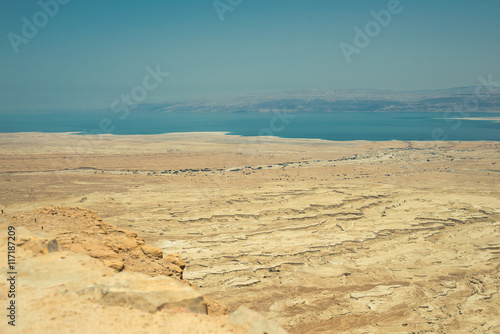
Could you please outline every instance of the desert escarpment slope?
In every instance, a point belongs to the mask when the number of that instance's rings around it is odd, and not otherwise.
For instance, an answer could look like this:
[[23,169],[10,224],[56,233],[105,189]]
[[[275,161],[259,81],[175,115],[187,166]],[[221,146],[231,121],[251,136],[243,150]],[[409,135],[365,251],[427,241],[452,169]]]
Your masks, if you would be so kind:
[[7,259],[7,249],[14,258],[10,258],[9,265],[0,264],[0,273],[10,279],[0,282],[0,289],[8,294],[0,294],[2,304],[10,306],[8,320],[0,324],[1,333],[145,333],[234,333],[248,333],[263,332],[286,333],[283,329],[256,312],[242,306],[227,316],[227,307],[211,298],[203,295],[187,281],[181,279],[184,262],[175,254],[166,255],[159,249],[147,244],[134,233],[103,222],[95,212],[81,208],[51,207],[13,215],[0,214],[0,227],[9,233],[0,238],[0,255]]
[[186,263],[184,277],[203,292],[226,304],[231,311],[242,305],[255,309],[293,333],[389,333],[437,332],[456,333],[491,333],[499,330],[500,202],[499,180],[500,146],[493,142],[331,142],[317,140],[256,139],[210,134],[177,134],[154,136],[104,136],[88,142],[69,134],[33,134],[2,137],[0,173],[2,208],[8,212],[26,211],[45,206],[78,206],[97,211],[104,221],[135,232],[147,242],[169,253],[178,253]]

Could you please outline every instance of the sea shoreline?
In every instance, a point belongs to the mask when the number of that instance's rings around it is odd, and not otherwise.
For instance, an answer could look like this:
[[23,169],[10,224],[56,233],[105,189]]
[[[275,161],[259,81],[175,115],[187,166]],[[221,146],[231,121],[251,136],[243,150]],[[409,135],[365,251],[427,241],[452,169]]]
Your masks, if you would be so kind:
[[[401,140],[406,141],[457,140],[457,141],[500,140],[500,129],[497,120],[499,114],[486,114],[482,113],[473,116],[463,117],[457,113],[450,113],[439,115],[424,113],[391,113],[356,112],[352,113],[295,113],[291,114],[279,113],[243,113],[239,114],[223,113],[196,113],[192,114],[146,113],[131,114],[122,119],[113,113],[73,115],[69,113],[49,116],[35,115],[28,119],[22,116],[0,116],[0,132],[5,133],[30,132],[63,133],[70,132],[83,135],[91,134],[140,135],[151,135],[155,134],[213,132],[248,137],[262,137],[271,136],[283,138],[305,138],[338,141],[364,140],[371,141]],[[478,119],[484,120],[478,123]]]
[[[421,143],[444,142],[498,142],[500,139],[496,140],[485,139],[467,140],[460,140],[456,139],[450,140],[445,139],[441,140],[437,139],[417,140],[389,139],[382,140],[354,139],[340,140],[316,138],[294,137],[266,136],[255,136],[249,135],[233,134],[229,131],[198,131],[172,132],[149,134],[121,134],[111,133],[93,134],[70,131],[53,132],[37,131],[21,131],[17,132],[0,132],[0,138],[5,138],[11,135],[63,135],[80,136],[87,139],[98,140],[106,138],[120,137],[145,138],[155,139],[154,137],[162,138],[164,136],[197,136],[195,137],[205,136],[211,138],[221,135],[232,138],[246,139],[248,141],[258,142],[279,141],[283,142],[290,141],[319,142],[339,143],[360,142],[380,143],[385,142],[410,142]],[[500,122],[500,118],[493,118],[487,121]],[[479,119],[470,118],[470,120],[483,120]]]

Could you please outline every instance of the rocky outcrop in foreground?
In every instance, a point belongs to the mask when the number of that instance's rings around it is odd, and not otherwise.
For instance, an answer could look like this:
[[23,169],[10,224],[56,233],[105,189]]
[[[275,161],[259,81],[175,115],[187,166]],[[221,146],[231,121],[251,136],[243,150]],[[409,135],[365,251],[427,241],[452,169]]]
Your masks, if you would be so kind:
[[[36,210],[23,215],[9,217],[4,214],[0,216],[0,228],[6,232],[9,225],[16,228],[16,264],[17,280],[15,301],[17,306],[16,327],[9,326],[5,320],[0,324],[1,332],[5,330],[21,333],[145,333],[286,333],[283,329],[247,308],[241,307],[229,316],[223,314],[228,312],[224,305],[203,296],[187,282],[181,279],[184,262],[176,255],[163,256],[161,250],[147,245],[133,233],[118,229],[112,225],[103,223],[94,212],[77,208],[52,208]],[[3,279],[0,283],[0,301],[4,306],[12,300],[5,293],[9,288]],[[0,239],[0,257],[7,259],[7,234]],[[7,263],[2,263],[0,268],[3,278],[8,274]]]
[[119,271],[126,271],[141,272],[153,276],[161,275],[182,278],[182,274],[185,264],[178,254],[169,254],[164,257],[162,250],[146,244],[144,240],[137,237],[136,233],[120,229],[113,225],[103,222],[95,212],[80,208],[53,207],[38,209],[22,215],[11,217],[15,222],[33,231],[44,231],[54,236],[57,240],[60,249],[86,254],[94,258],[101,259],[109,267]]

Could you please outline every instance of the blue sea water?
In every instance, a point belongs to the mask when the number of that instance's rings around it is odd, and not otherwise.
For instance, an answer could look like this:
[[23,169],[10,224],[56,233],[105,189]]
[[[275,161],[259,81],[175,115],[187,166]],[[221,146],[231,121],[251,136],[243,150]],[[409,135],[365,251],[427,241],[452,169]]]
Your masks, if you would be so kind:
[[[0,114],[0,132],[6,133],[19,132],[74,132],[83,134],[92,133],[112,133],[118,135],[157,134],[177,132],[226,132],[230,134],[247,136],[270,135],[287,138],[311,138],[340,141],[357,140],[382,141],[389,140],[444,140],[475,141],[479,140],[500,141],[500,122],[481,120],[469,120],[461,118],[459,114],[448,114],[432,112],[386,112],[382,113],[364,112],[324,113],[293,113],[285,117],[280,113],[250,113],[244,112],[222,113],[160,113],[156,112],[132,113],[126,116],[107,112],[52,112],[50,113],[24,113]],[[500,117],[500,113],[471,113],[471,117],[478,118]]]

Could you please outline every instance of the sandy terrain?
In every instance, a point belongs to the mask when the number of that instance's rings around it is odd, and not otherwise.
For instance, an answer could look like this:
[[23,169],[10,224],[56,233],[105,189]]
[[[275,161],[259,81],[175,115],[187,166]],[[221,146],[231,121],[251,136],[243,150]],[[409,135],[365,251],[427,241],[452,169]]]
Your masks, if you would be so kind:
[[[0,304],[8,306],[6,321],[0,322],[0,333],[44,334],[49,333],[118,333],[232,334],[252,334],[265,332],[269,333],[286,334],[275,322],[265,319],[262,315],[243,306],[229,314],[226,306],[202,294],[190,283],[182,279],[182,270],[186,264],[175,254],[165,254],[159,249],[147,244],[134,233],[105,222],[93,211],[81,208],[50,207],[19,214],[0,213],[0,229],[11,233],[0,236],[0,257],[7,259],[9,249],[9,265],[0,262],[0,276],[10,278],[0,281]],[[10,258],[13,246],[15,244],[14,259]]]
[[97,212],[104,221],[135,232],[149,243],[168,253],[179,253],[186,263],[184,277],[206,294],[228,305],[231,312],[241,305],[257,310],[292,333],[416,333],[424,331],[442,333],[500,333],[500,189],[500,142],[332,142],[317,140],[266,139],[197,133],[144,136],[116,136],[86,137],[69,134],[34,134],[0,134],[0,208],[10,214],[51,206],[83,207]]

